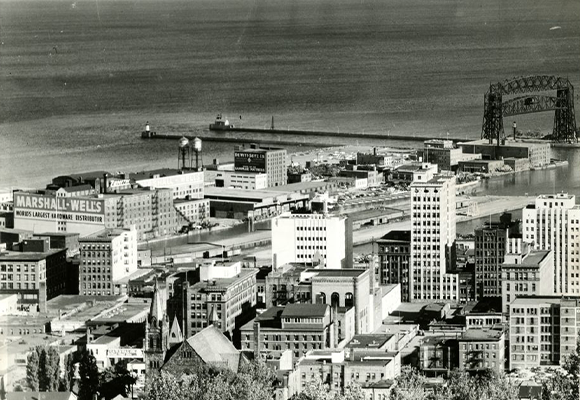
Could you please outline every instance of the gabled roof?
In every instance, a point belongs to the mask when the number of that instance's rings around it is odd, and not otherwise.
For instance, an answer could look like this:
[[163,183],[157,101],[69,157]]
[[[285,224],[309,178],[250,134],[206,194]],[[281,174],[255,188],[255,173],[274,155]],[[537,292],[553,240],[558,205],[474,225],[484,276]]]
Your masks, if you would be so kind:
[[174,319],[171,325],[169,338],[169,342],[172,343],[179,343],[183,342],[183,335],[178,321],[177,316],[174,316]]
[[240,351],[236,349],[232,343],[216,328],[212,324],[188,339],[187,342],[205,363],[209,364],[226,366],[234,372],[238,371],[240,359]]

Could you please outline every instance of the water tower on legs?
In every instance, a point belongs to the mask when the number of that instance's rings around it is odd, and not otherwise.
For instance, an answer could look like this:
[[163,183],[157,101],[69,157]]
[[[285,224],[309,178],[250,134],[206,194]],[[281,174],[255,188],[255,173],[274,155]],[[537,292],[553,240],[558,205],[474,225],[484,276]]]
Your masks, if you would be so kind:
[[202,140],[197,137],[193,140],[193,150],[195,154],[195,160],[196,164],[195,165],[196,171],[200,171],[203,170],[202,148]]
[[189,141],[186,137],[182,137],[178,142],[178,170],[186,170],[191,169],[191,150]]

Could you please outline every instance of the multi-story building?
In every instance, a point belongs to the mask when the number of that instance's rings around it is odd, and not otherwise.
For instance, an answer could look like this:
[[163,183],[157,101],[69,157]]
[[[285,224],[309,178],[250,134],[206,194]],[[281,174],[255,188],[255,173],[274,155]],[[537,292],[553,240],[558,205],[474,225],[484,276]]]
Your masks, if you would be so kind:
[[235,328],[241,326],[252,319],[251,308],[256,305],[256,277],[259,269],[251,268],[242,268],[242,262],[213,262],[199,266],[199,281],[190,286],[187,278],[178,280],[173,283],[173,297],[167,302],[171,320],[176,317],[182,324],[182,330],[185,337],[189,337],[211,324],[223,332],[227,332],[231,335]]
[[173,199],[184,198],[203,199],[204,195],[204,171],[177,170],[169,168],[163,169],[153,170],[130,174],[129,177],[137,183],[140,187],[159,188],[166,188],[172,190]]
[[509,369],[528,369],[544,365],[559,365],[565,356],[575,351],[580,327],[580,297],[542,296],[517,297],[509,306],[510,346]]
[[189,224],[194,224],[202,222],[210,218],[210,203],[209,199],[189,199],[174,199],[174,205],[178,218],[177,226],[181,226]]
[[396,378],[400,371],[400,366],[397,362],[398,354],[390,353],[378,354],[374,352],[367,354],[356,354],[351,350],[348,354],[343,350],[316,350],[308,353],[297,362],[296,369],[299,374],[299,392],[303,390],[310,381],[319,380],[328,385],[330,392],[342,393],[345,388],[353,384],[358,384],[368,399],[368,394],[372,393],[372,387],[377,388],[382,384],[390,387],[392,382],[386,383]]
[[457,339],[458,351],[459,369],[472,372],[491,369],[499,373],[504,372],[505,354],[505,334],[502,328],[498,330],[494,329],[468,329]]
[[446,140],[432,139],[424,142],[424,148],[419,153],[423,161],[438,165],[439,169],[453,171],[457,170],[459,162],[465,160],[480,159],[482,154],[464,154],[462,148],[455,148],[452,140]]
[[523,227],[522,233],[524,242],[533,243],[536,249],[552,250],[554,257],[554,294],[561,294],[580,295],[580,207],[575,204],[575,196],[564,193],[538,196],[533,204],[523,209],[522,215]]
[[501,294],[502,298],[502,308],[504,313],[509,314],[509,304],[516,298],[522,296],[544,296],[553,294],[553,278],[554,274],[553,263],[553,255],[551,250],[533,250],[528,252],[517,254],[506,254],[505,261],[501,266],[502,286]]
[[234,167],[235,171],[246,172],[252,172],[267,173],[268,187],[287,185],[287,163],[286,159],[287,155],[286,149],[261,147],[253,144],[248,148],[236,149],[234,155]]
[[35,242],[42,242],[42,248],[35,251],[27,251],[25,246],[22,251],[8,251],[0,253],[0,295],[17,294],[18,305],[31,306],[37,306],[40,311],[45,311],[47,301],[59,295],[66,293],[66,274],[67,268],[66,249],[49,249],[48,240],[39,240]]
[[519,224],[511,219],[511,214],[505,212],[500,218],[500,222],[488,222],[482,227],[475,229],[475,288],[476,298],[501,296],[502,281],[501,280],[501,266],[504,261],[509,237],[519,233]]
[[419,354],[419,367],[424,374],[431,376],[446,375],[454,369],[466,370],[472,372],[488,369],[492,369],[499,373],[503,372],[505,358],[505,334],[502,330],[479,328],[468,329],[456,337],[442,336],[434,336],[426,338],[421,344]]
[[398,283],[401,285],[401,301],[405,302],[409,302],[409,270],[411,239],[411,231],[391,231],[377,241],[378,246],[379,268],[379,284],[384,285]]
[[456,228],[455,176],[432,175],[426,169],[424,174],[415,175],[416,180],[410,185],[411,193],[411,251],[409,277],[409,297],[411,301],[419,301],[444,300],[459,301],[458,274],[448,273],[453,268]]
[[414,162],[414,163],[402,165],[392,171],[390,177],[390,181],[397,184],[410,184],[416,180],[427,181],[437,174],[438,170],[438,166],[434,164],[418,162]]
[[85,197],[57,197],[48,195],[44,192],[15,192],[14,196],[15,200],[14,208],[15,212],[14,223],[16,228],[36,232],[69,232],[78,233],[82,236],[90,235],[106,229],[115,228],[128,228],[135,226],[139,239],[149,236],[165,235],[175,231],[176,221],[176,213],[173,203],[172,189],[130,189],[111,194],[101,194]]
[[205,180],[208,185],[214,185],[216,187],[234,188],[252,190],[260,190],[268,188],[268,174],[261,172],[251,172],[237,171],[233,170],[213,169],[204,170]]
[[137,270],[137,231],[133,229],[126,230],[117,229],[113,230],[107,230],[80,239],[79,295],[104,296],[126,294],[126,289],[121,282]]
[[280,356],[285,350],[291,350],[296,359],[308,351],[336,346],[336,339],[333,335],[335,322],[331,316],[331,307],[326,304],[289,304],[284,307],[271,307],[241,328],[241,350],[252,350],[257,358],[269,356],[275,358]]
[[437,376],[446,375],[453,369],[458,367],[457,344],[457,339],[443,336],[429,336],[422,341],[419,350],[419,363],[418,367],[425,376]]
[[272,220],[272,246],[273,268],[289,263],[309,263],[318,261],[327,268],[350,268],[352,264],[352,231],[347,217],[324,214],[297,214],[285,213]]
[[303,266],[295,265],[282,268],[271,272],[266,279],[265,288],[266,306],[286,304],[288,302],[315,303],[332,305],[339,307],[339,330],[342,319],[349,319],[348,310],[354,309],[354,330],[355,334],[372,332],[375,328],[375,308],[373,303],[374,287],[374,275],[367,269],[333,269],[307,268]]

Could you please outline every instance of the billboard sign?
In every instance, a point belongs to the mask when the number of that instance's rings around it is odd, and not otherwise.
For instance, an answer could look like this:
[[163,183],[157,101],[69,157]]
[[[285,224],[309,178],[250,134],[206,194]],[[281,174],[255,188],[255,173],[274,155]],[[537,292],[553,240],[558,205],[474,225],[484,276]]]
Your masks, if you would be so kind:
[[61,220],[70,222],[104,224],[104,199],[93,199],[69,197],[55,197],[23,192],[16,192],[14,195],[14,214],[15,218],[19,218],[54,221],[55,220]]

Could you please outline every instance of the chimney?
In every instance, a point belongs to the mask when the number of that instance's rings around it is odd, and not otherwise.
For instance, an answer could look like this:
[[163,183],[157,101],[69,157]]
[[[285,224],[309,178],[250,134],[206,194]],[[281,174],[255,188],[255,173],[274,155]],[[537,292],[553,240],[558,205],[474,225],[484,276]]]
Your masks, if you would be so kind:
[[258,320],[257,322],[257,317],[254,321],[254,339],[253,337],[254,343],[254,359],[259,361],[260,357],[260,342],[261,344],[260,335],[260,324]]
[[332,317],[332,326],[333,340],[331,343],[331,347],[336,348],[338,344],[339,337],[338,336],[338,304],[334,303],[334,305],[332,305],[332,311],[331,309]]
[[106,172],[103,177],[103,184],[102,193],[106,194],[107,193],[108,181],[108,175]]

